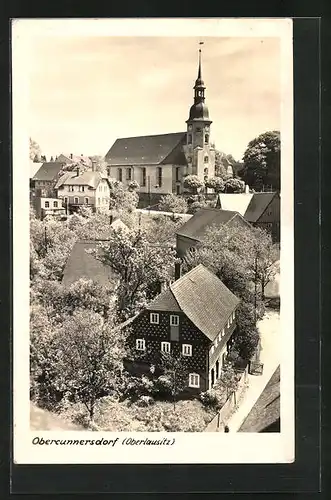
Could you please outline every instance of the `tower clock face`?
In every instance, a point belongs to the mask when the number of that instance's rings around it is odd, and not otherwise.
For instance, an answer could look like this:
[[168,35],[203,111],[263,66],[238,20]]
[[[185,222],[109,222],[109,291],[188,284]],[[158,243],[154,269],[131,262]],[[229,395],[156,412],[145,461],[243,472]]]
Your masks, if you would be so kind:
[[191,132],[192,128],[192,126],[191,123],[188,127],[188,131],[189,129]]

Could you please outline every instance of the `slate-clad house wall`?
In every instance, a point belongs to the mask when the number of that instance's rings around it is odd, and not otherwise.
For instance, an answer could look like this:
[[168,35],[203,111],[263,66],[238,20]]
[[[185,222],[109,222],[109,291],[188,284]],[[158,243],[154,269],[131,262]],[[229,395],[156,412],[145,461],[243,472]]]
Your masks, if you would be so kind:
[[[231,340],[236,327],[235,313],[240,301],[225,286],[216,276],[203,266],[201,264],[170,285],[169,289],[165,290],[142,312],[130,323],[130,331],[128,340],[136,367],[145,366],[146,372],[151,365],[160,366],[161,352],[165,349],[176,356],[181,355],[185,357],[188,374],[188,383],[187,392],[198,393],[209,389],[220,375]],[[197,374],[197,383],[191,382]]]
[[[133,332],[129,339],[129,343],[134,352],[136,349],[136,339],[145,339],[145,353],[136,353],[139,360],[146,363],[158,365],[161,359],[161,342],[170,342],[170,352],[175,355],[180,355],[183,344],[188,344],[192,346],[192,356],[185,356],[186,364],[189,372],[200,374],[200,387],[199,391],[203,391],[207,390],[208,378],[207,374],[208,370],[208,350],[211,343],[182,312],[174,311],[168,311],[170,312],[148,310],[139,315],[132,325]],[[170,315],[179,315],[178,341],[173,339],[170,323]],[[159,324],[150,324],[150,316],[152,313],[159,314]]]

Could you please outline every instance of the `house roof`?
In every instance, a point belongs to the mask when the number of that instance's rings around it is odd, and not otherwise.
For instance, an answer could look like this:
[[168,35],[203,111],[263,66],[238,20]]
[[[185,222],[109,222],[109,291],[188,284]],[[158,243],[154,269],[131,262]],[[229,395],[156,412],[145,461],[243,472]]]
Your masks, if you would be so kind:
[[240,215],[244,216],[245,213],[253,195],[249,193],[231,193],[227,194],[218,194],[217,200],[217,204],[216,206],[224,210],[237,211]]
[[[162,163],[178,146],[184,142],[186,136],[186,132],[164,134],[145,136],[122,138],[117,139],[106,155],[105,160],[112,165],[141,165],[154,164],[156,165]],[[183,154],[183,160],[185,157]]]
[[32,179],[38,170],[39,170],[43,163],[41,162],[33,162],[31,159],[30,162],[30,179]]
[[263,432],[268,427],[276,422],[280,417],[280,366],[278,366],[255,404],[239,429],[240,432]]
[[70,154],[60,154],[57,158],[58,162],[59,160],[59,159],[67,164],[78,163],[82,163],[86,165],[90,166],[92,165],[92,161],[91,160],[88,156],[80,155],[72,155],[72,158]]
[[239,213],[234,211],[217,209],[203,208],[197,212],[184,224],[180,227],[176,234],[182,236],[198,241],[203,237],[208,228],[214,225],[221,226],[221,225],[230,223],[231,220],[239,217],[243,222],[247,224],[247,223]]
[[247,221],[252,222],[257,222],[262,215],[265,211],[269,204],[271,203],[275,196],[279,196],[277,192],[273,192],[267,193],[268,192],[260,193],[254,193],[251,199],[244,216]]
[[65,266],[62,282],[66,285],[69,285],[82,278],[85,279],[90,279],[102,285],[108,285],[116,281],[116,275],[110,267],[105,265],[98,260],[91,254],[86,251],[98,249],[99,240],[80,240],[75,243]]
[[209,340],[213,341],[222,329],[230,316],[236,308],[240,301],[223,283],[219,278],[204,266],[200,264],[173,283],[152,302],[148,305],[147,309],[151,310],[176,311],[182,311],[202,333],[206,335]]
[[33,180],[44,181],[51,181],[55,180],[62,168],[62,163],[56,162],[47,162],[42,164],[42,165],[39,169],[35,174],[33,178]]
[[91,187],[95,190],[102,179],[102,175],[98,172],[90,171],[86,171],[77,176],[77,171],[70,171],[72,172],[67,172],[62,176],[60,178],[57,183],[55,187],[56,189],[63,185],[82,185]]

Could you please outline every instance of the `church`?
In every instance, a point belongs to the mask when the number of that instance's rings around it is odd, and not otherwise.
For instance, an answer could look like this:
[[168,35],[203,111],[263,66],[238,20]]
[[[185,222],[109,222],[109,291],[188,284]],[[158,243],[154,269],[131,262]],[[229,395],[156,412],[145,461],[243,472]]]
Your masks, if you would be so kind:
[[123,138],[117,139],[108,152],[105,157],[108,169],[108,176],[122,182],[126,187],[131,181],[136,181],[139,185],[140,200],[150,205],[158,202],[160,197],[169,193],[180,194],[186,192],[183,184],[184,178],[188,175],[195,175],[204,180],[215,176],[215,149],[210,140],[210,130],[212,122],[209,117],[209,111],[205,99],[206,88],[202,78],[201,59],[201,49],[199,49],[198,73],[194,88],[194,102],[190,109],[185,132],[180,132],[157,135]]

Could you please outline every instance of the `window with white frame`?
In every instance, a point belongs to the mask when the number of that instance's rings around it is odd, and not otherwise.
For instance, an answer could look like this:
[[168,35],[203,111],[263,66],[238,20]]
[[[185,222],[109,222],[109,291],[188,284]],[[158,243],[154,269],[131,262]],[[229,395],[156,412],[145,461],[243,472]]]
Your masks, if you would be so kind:
[[45,203],[45,208],[49,208],[49,203],[47,200]]
[[192,356],[192,345],[188,344],[183,344],[182,347],[182,354],[185,356]]
[[199,374],[194,373],[190,373],[189,376],[189,387],[195,388],[199,388],[200,386],[200,378]]
[[74,190],[74,186],[70,185],[68,187],[69,192],[73,192]]
[[170,342],[161,342],[161,351],[166,353],[170,353],[171,347],[171,346]]
[[150,323],[153,324],[159,324],[159,314],[157,313],[151,313],[150,316]]
[[145,349],[145,339],[136,339],[136,349],[142,351],[146,350]]
[[58,208],[58,202],[56,201],[53,202],[53,207],[56,208]]
[[177,315],[170,315],[170,325],[173,326],[179,326],[179,316]]
[[90,198],[86,197],[84,199],[85,204],[89,204],[89,199]]
[[76,196],[74,199],[74,203],[77,204],[79,203],[79,200]]

